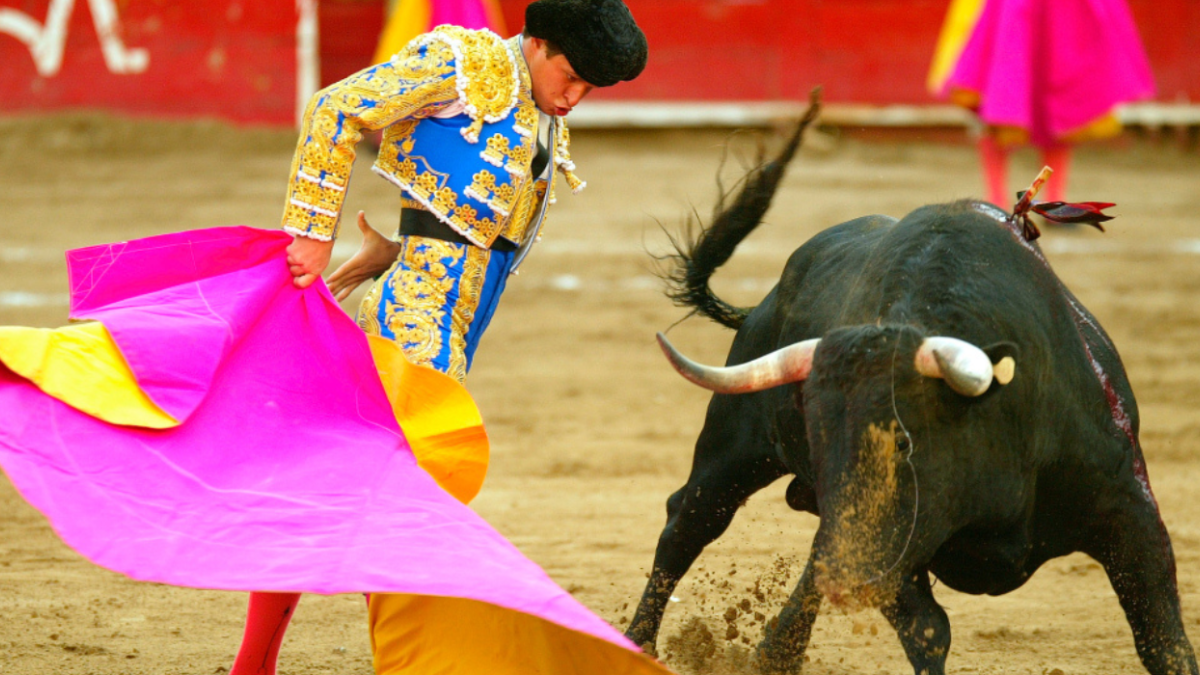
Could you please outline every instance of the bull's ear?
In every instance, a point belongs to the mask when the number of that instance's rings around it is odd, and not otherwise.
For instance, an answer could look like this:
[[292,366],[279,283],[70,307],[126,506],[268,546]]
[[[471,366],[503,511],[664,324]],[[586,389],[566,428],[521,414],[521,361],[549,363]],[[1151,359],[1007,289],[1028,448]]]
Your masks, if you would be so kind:
[[1002,342],[981,348],[992,363],[996,384],[1005,385],[1011,382],[1014,376],[1019,349],[1016,344],[1008,342]]

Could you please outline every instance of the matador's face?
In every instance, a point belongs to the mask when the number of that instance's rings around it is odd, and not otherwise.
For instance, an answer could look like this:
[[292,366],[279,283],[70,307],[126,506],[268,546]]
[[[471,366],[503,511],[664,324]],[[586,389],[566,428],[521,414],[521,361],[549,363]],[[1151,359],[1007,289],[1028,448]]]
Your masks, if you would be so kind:
[[526,38],[523,45],[532,81],[533,97],[538,108],[548,115],[565,116],[595,87],[582,79],[577,75],[564,54],[548,55],[546,41],[539,38]]

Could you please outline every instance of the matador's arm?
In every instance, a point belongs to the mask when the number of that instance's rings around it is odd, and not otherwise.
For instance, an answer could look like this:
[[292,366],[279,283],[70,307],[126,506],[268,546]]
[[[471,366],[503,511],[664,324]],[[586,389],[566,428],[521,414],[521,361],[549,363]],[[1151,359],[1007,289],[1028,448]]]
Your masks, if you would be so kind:
[[401,121],[422,119],[444,109],[458,99],[454,52],[443,42],[412,43],[388,62],[371,67],[317,92],[305,111],[299,143],[293,160],[282,226],[291,234],[329,242],[336,237],[344,198],[355,156],[355,146],[365,130],[378,130]]

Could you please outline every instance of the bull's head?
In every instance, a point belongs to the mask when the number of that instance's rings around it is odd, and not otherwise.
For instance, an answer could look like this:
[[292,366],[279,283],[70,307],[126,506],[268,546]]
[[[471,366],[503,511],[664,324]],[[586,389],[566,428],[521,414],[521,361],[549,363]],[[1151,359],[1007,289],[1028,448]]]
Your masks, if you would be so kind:
[[931,531],[955,527],[950,522],[934,522],[939,512],[953,510],[941,501],[958,499],[945,483],[979,440],[973,434],[967,409],[996,382],[1003,386],[1013,379],[1016,361],[1008,354],[994,362],[982,348],[952,337],[924,337],[909,327],[862,326],[835,330],[822,339],[804,340],[743,364],[726,367],[708,367],[685,358],[660,334],[659,341],[677,372],[698,385],[723,394],[751,393],[790,383],[803,383],[803,412],[821,523],[813,548],[813,560],[819,588],[834,603],[879,604],[891,596],[900,577],[918,563],[927,562],[945,533]]

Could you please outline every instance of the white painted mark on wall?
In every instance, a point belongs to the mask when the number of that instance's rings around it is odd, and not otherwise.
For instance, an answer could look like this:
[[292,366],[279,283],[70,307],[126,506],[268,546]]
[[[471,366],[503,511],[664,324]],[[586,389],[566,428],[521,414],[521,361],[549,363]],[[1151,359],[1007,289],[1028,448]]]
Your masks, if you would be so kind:
[[[22,11],[0,6],[0,33],[10,34],[25,44],[29,49],[39,76],[50,77],[57,75],[61,68],[67,35],[67,28],[76,0],[50,0],[44,25]],[[134,74],[144,72],[149,65],[149,52],[142,48],[127,48],[120,36],[120,20],[113,0],[87,0],[92,14],[94,27],[100,42],[105,63],[110,71],[117,74]]]

